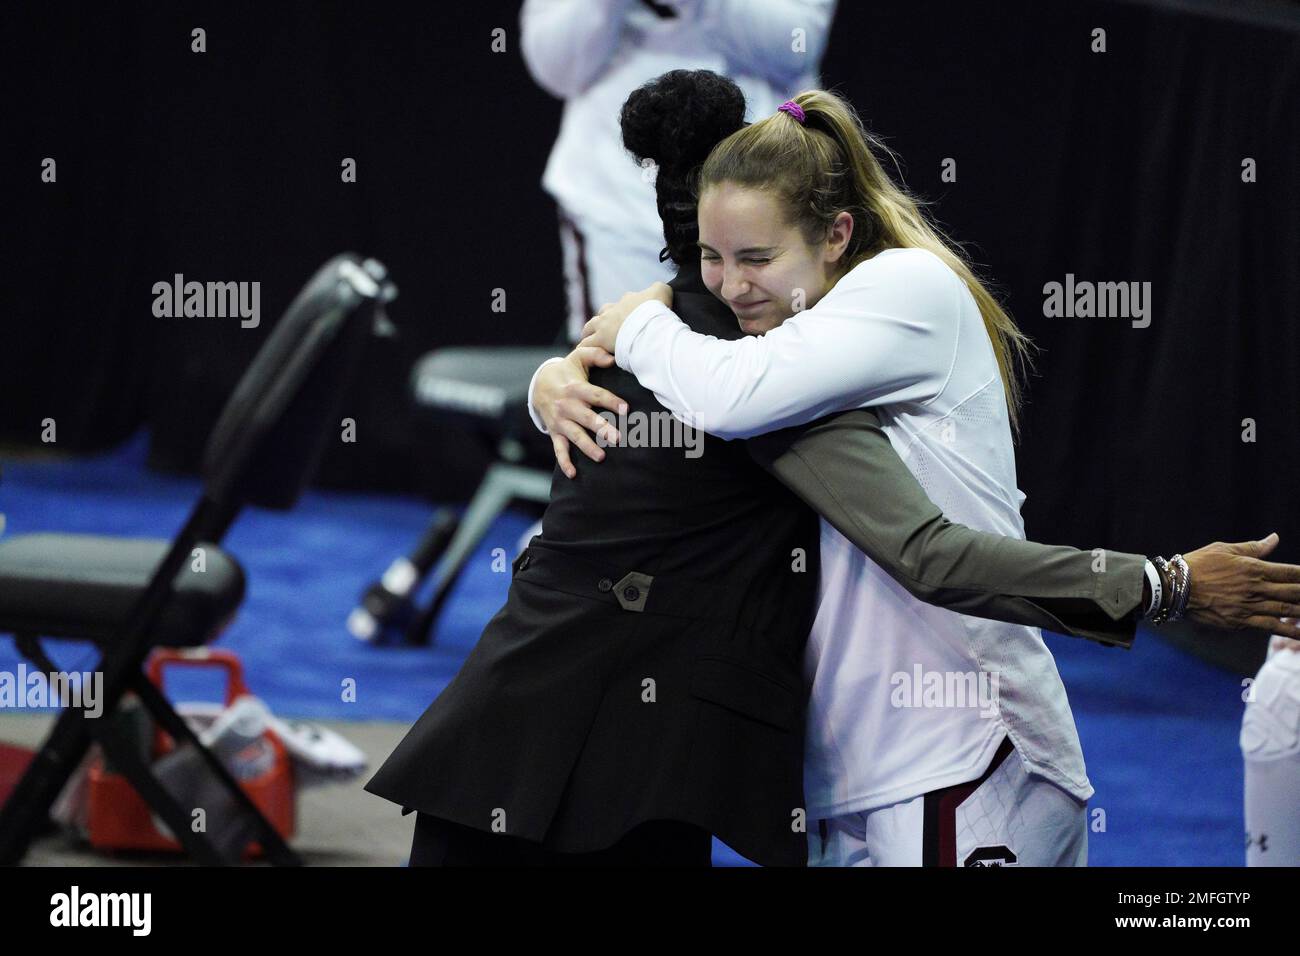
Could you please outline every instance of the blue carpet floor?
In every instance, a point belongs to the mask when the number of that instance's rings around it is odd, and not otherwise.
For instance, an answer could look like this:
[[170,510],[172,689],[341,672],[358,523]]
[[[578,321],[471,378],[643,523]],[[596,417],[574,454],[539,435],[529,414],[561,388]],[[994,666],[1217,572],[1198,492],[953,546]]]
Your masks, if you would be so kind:
[[[226,538],[225,547],[239,558],[248,573],[248,595],[237,619],[218,643],[242,656],[251,690],[283,716],[413,722],[450,679],[507,592],[510,571],[493,572],[491,550],[501,547],[510,555],[530,522],[526,516],[509,514],[496,523],[447,602],[432,648],[374,648],[353,640],[343,626],[362,589],[397,555],[410,549],[433,511],[428,503],[417,499],[311,491],[291,514],[247,510]],[[1142,633],[1132,652],[1114,650],[1054,635],[1047,636],[1069,691],[1096,794],[1091,802],[1090,862],[1094,865],[1239,865],[1243,862],[1241,757],[1236,742],[1243,707],[1240,681]],[[49,530],[168,538],[179,528],[198,493],[198,481],[161,476],[144,469],[146,438],[142,435],[112,454],[74,461],[4,463],[0,502],[7,535]],[[61,667],[89,666],[92,659],[79,644],[54,645],[54,656]],[[216,699],[216,688],[179,680],[168,687],[176,698]],[[19,658],[9,638],[0,638],[0,669],[14,670]],[[740,861],[721,846],[714,857],[720,864]],[[356,701],[345,701],[342,686],[355,680]]]

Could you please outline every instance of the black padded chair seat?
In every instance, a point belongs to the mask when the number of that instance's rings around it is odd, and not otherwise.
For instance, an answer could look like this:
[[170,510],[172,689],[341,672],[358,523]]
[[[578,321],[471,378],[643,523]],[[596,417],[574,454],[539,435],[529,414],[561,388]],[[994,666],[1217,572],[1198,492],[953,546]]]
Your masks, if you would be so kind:
[[417,400],[423,406],[483,419],[499,419],[519,414],[527,421],[525,405],[528,386],[533,372],[546,358],[559,354],[557,347],[473,347],[440,349],[427,354],[417,362],[412,375],[413,390]]
[[[135,539],[73,534],[40,533],[0,539],[0,631],[108,642],[127,623],[128,616],[171,544],[165,539]],[[195,571],[190,560],[176,578],[174,595],[161,615],[151,643],[166,646],[198,646],[206,643],[219,632],[241,603],[245,589],[245,574],[236,560],[217,546],[204,545],[205,571]]]

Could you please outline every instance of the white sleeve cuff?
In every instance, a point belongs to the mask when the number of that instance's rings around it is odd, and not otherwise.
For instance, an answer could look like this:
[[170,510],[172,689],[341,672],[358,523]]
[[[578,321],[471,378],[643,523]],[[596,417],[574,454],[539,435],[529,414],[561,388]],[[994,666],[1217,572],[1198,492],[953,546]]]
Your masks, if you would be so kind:
[[537,429],[544,434],[550,434],[533,406],[533,397],[538,375],[548,365],[555,362],[565,360],[561,355],[545,360],[533,374],[529,384],[527,396],[527,408],[529,416]]
[[618,366],[626,371],[633,372],[632,363],[632,354],[635,341],[646,325],[661,315],[676,318],[668,307],[658,300],[650,300],[636,307],[623,322],[615,343],[615,359]]

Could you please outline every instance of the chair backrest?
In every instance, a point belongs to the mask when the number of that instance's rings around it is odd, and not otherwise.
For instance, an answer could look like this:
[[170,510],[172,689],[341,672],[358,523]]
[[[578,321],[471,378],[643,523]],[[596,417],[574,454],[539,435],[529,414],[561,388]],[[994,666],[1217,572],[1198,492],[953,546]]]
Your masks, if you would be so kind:
[[232,511],[247,503],[272,508],[292,508],[313,474],[329,436],[338,426],[342,399],[358,363],[364,341],[376,325],[379,307],[396,294],[381,264],[344,253],[329,260],[300,291],[240,379],[210,435],[204,457],[205,496],[222,510]]

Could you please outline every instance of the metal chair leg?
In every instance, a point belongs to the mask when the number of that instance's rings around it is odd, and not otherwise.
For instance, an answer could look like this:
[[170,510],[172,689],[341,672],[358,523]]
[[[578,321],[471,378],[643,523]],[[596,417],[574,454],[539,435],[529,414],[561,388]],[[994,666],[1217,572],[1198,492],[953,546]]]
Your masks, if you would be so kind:
[[[9,797],[0,808],[0,865],[17,865],[25,855],[31,840],[48,821],[50,808],[69,777],[84,757],[91,743],[91,731],[83,713],[65,708],[59,715],[51,732],[35,755]],[[20,651],[48,670],[53,669],[33,635],[24,633],[14,636]]]
[[[78,722],[79,732],[52,733],[33,760],[33,766],[40,760],[41,768],[30,766],[0,813],[0,863],[11,865],[21,861],[33,837],[49,814],[49,810],[63,783],[49,791],[44,784],[55,770],[65,781],[84,758],[92,740],[99,743],[105,754],[119,769],[146,802],[157,812],[189,854],[203,865],[222,865],[229,863],[205,835],[193,832],[183,808],[161,785],[145,763],[106,723],[92,722],[79,710],[65,709],[56,723],[56,729]],[[57,669],[40,644],[38,635],[25,633],[15,635],[15,642],[21,653],[46,673],[55,673]],[[105,714],[114,712],[116,704],[111,708],[105,705]]]
[[238,859],[227,859],[205,834],[193,830],[189,816],[181,805],[163,786],[147,765],[132,748],[106,728],[98,728],[93,734],[107,757],[129,782],[136,791],[164,821],[174,837],[197,863],[210,866],[220,866],[238,863]]
[[435,583],[429,602],[407,630],[407,643],[428,644],[433,625],[451,587],[471,555],[498,516],[517,498],[545,503],[549,500],[551,475],[540,470],[498,462],[490,468],[462,517],[455,535],[430,575]]

